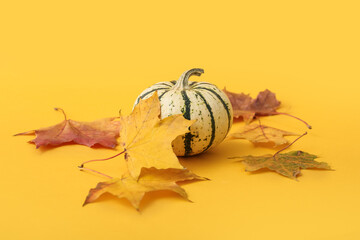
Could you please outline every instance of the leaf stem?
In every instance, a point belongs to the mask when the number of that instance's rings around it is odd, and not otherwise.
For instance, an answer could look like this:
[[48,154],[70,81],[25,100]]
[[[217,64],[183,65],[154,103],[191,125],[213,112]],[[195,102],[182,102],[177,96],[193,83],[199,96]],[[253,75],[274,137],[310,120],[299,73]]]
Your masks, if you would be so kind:
[[82,171],[86,170],[84,171],[90,171],[98,174],[108,178],[112,179],[112,177],[103,173],[100,172],[93,169],[87,168],[82,167],[84,166],[78,166],[78,168]]
[[265,138],[270,141],[268,137],[266,135],[264,131],[263,125],[261,123],[260,118],[257,118],[259,122],[259,126]]
[[61,108],[56,108],[55,106],[54,110],[59,111],[61,111],[63,114],[66,121],[67,119],[67,117],[63,109]]
[[282,112],[278,112],[274,111],[276,112],[271,112],[271,114],[278,115],[284,115],[295,118],[296,119],[302,122],[306,125],[308,129],[312,129],[312,126],[310,125],[305,121],[297,117],[287,113]]
[[31,130],[31,131],[24,132],[15,134],[12,136],[26,135],[31,135],[35,134],[35,130]]
[[275,158],[277,154],[278,154],[288,148],[301,138],[306,135],[307,135],[307,132],[306,132],[297,138],[291,143],[282,149],[276,152],[273,156],[275,160],[276,160]]
[[104,161],[109,160],[114,158],[124,153],[126,150],[123,151],[115,155],[108,158],[103,159],[99,159],[89,160],[82,163],[82,164],[78,167],[83,168],[84,164],[91,163],[89,162]]

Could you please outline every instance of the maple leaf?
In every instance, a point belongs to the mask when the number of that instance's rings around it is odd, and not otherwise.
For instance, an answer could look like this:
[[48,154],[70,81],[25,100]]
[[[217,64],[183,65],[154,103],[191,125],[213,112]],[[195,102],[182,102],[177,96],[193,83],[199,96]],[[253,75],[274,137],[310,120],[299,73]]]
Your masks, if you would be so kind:
[[286,153],[281,154],[279,153],[283,151],[288,148],[301,138],[307,134],[307,131],[291,143],[282,149],[278,151],[273,155],[253,156],[233,157],[229,157],[233,159],[236,158],[241,158],[240,162],[244,163],[246,171],[256,171],[263,168],[267,168],[291,179],[297,180],[297,176],[300,172],[300,169],[315,168],[321,169],[332,170],[330,166],[325,162],[318,162],[314,160],[319,157],[315,155],[311,154],[301,151],[294,151]]
[[294,133],[285,131],[275,128],[264,125],[255,124],[251,124],[249,125],[245,125],[244,129],[240,132],[236,132],[230,135],[230,138],[235,139],[246,139],[256,144],[257,143],[270,143],[274,145],[275,146],[282,145],[288,143],[288,140],[283,137],[286,136],[298,136],[299,134]]
[[256,115],[266,116],[271,115],[276,115],[276,109],[280,106],[280,102],[276,98],[275,94],[268,90],[263,91],[259,93],[256,99],[252,99],[250,96],[243,93],[237,94],[239,93],[234,93],[223,89],[229,99],[231,103],[233,108],[234,118],[242,117],[245,122],[249,124]]
[[233,109],[234,118],[242,118],[247,125],[252,121],[255,116],[285,115],[296,119],[302,122],[310,129],[313,129],[307,122],[297,117],[287,113],[281,112],[277,112],[276,109],[280,107],[280,102],[276,98],[275,94],[267,89],[259,93],[256,99],[252,99],[250,96],[243,93],[235,93],[228,91],[224,88],[223,90],[228,97],[232,105]]
[[[300,173],[300,169],[314,168],[331,170],[331,167],[325,162],[318,162],[313,159],[319,158],[315,155],[311,154],[301,151],[292,151],[290,152],[281,154],[257,156],[250,156],[239,157],[243,160],[239,160],[246,166],[246,171],[255,171],[263,168],[267,168],[289,178],[296,180],[297,176]],[[233,158],[238,158],[237,156]]]
[[91,122],[81,122],[72,120],[67,118],[65,112],[60,108],[56,108],[54,109],[60,111],[64,114],[65,120],[60,123],[52,126],[31,131],[20,133],[13,136],[26,135],[36,135],[36,138],[30,141],[30,142],[35,144],[37,148],[48,145],[53,146],[62,145],[60,144],[72,142],[90,147],[95,146],[93,145],[98,144],[104,147],[114,148],[117,144],[117,137],[119,136],[119,132],[120,122],[114,121],[118,117],[106,118]]
[[143,168],[140,176],[137,180],[129,175],[121,178],[114,178],[107,181],[98,183],[96,187],[90,190],[83,205],[93,202],[105,193],[109,193],[120,198],[127,198],[133,206],[138,210],[141,201],[145,193],[160,190],[169,190],[179,194],[182,197],[188,200],[188,196],[184,189],[177,185],[177,182],[189,180],[206,180],[206,178],[200,177],[186,169],[167,169]]
[[135,106],[132,113],[128,116],[124,116],[120,118],[121,125],[120,130],[120,136],[119,143],[123,146],[128,167],[130,173],[133,178],[137,179],[140,173],[142,168],[149,168],[154,167],[158,169],[176,168],[180,169],[183,168],[173,151],[171,143],[177,136],[182,135],[189,131],[189,128],[196,120],[187,120],[180,114],[170,116],[162,120],[160,118],[160,104],[157,93],[156,91],[151,97],[145,100],[140,100],[139,104]]

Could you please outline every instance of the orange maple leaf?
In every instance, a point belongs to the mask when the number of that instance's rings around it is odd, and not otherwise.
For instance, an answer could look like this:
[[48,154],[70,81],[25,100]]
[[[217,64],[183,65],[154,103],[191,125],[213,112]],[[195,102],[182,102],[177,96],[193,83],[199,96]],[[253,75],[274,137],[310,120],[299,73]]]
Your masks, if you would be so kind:
[[36,135],[36,138],[30,141],[30,142],[35,144],[37,148],[48,145],[53,146],[57,146],[66,143],[72,142],[90,147],[95,146],[93,145],[98,144],[104,147],[113,148],[117,145],[117,140],[116,140],[119,134],[120,121],[113,121],[118,117],[106,118],[91,122],[81,122],[72,120],[67,118],[62,108],[56,108],[54,109],[60,111],[64,114],[65,120],[60,123],[53,126],[48,127],[30,131],[17,134],[14,136],[25,135]]

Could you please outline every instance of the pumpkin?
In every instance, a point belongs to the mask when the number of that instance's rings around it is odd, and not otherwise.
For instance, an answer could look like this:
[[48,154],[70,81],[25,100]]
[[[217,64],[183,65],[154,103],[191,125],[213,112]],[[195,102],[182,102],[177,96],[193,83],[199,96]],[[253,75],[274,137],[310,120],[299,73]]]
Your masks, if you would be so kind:
[[200,76],[205,70],[198,68],[194,68],[183,73],[177,81],[163,82],[157,83],[143,91],[135,102],[135,106],[142,99],[148,98],[157,90],[161,106],[161,117],[162,119],[175,114],[183,114],[184,118],[197,120],[190,128],[190,132],[178,137],[173,141],[172,146],[174,151],[177,156],[189,156],[201,153],[217,145],[224,140],[232,125],[233,117],[233,112],[231,104],[225,93],[212,84],[207,82],[192,82],[188,80],[192,75]]

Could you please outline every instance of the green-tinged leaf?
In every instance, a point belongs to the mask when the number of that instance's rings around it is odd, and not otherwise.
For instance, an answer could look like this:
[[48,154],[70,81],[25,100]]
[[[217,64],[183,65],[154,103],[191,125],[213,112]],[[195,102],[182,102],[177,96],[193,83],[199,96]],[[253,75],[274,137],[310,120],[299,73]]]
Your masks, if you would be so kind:
[[301,151],[292,151],[287,153],[272,155],[255,156],[233,157],[234,158],[241,158],[241,162],[246,166],[245,170],[250,172],[258,170],[263,168],[267,168],[280,174],[295,180],[301,169],[313,168],[331,170],[331,167],[325,162],[318,162],[314,160],[319,157],[315,155],[311,154]]

